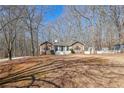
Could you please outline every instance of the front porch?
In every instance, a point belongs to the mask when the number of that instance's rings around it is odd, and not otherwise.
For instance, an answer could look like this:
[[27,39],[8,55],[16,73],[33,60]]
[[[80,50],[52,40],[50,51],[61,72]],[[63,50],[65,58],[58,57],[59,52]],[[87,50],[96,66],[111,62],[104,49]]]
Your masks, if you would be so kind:
[[68,46],[53,46],[55,47],[54,50],[55,48],[54,52],[55,50],[55,55],[66,55],[71,54],[70,47]]

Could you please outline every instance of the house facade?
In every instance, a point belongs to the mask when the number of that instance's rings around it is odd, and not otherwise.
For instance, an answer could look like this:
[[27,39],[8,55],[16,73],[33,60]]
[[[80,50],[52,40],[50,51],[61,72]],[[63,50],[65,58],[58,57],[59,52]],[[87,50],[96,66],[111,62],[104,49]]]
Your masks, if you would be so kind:
[[120,52],[124,52],[124,44],[117,44],[115,45],[114,45],[113,49],[116,51]]
[[68,43],[58,42],[60,43],[56,42],[58,43],[51,43],[47,41],[43,43],[40,45],[40,55],[47,54],[52,54],[53,52],[57,55],[67,55],[72,53],[73,50],[73,53],[84,53],[84,44],[80,42]]
[[84,44],[83,44],[79,42],[77,42],[73,43],[70,47],[70,49],[73,49],[75,53],[84,53]]
[[52,54],[51,53],[51,49],[52,51],[54,47],[53,44],[47,41],[43,43],[40,45],[40,55]]

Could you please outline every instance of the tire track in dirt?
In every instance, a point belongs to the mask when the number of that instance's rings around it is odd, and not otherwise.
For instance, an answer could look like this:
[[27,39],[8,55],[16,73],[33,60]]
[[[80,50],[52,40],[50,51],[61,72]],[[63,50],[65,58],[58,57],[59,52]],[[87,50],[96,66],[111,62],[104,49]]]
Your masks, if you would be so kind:
[[[105,59],[96,58],[92,58],[90,57],[86,59],[78,58],[80,59],[72,59],[72,60],[62,57],[64,58],[60,58],[56,59],[58,57],[47,57],[42,59],[42,61],[40,57],[37,57],[26,60],[25,61],[39,62],[38,63],[34,65],[18,71],[13,72],[9,71],[11,72],[8,76],[0,78],[0,87],[9,83],[10,84],[14,82],[22,81],[26,80],[30,80],[30,83],[26,86],[22,86],[25,87],[30,87],[32,86],[43,87],[42,84],[40,84],[36,85],[35,83],[36,81],[39,82],[41,81],[49,84],[54,86],[55,87],[90,87],[91,85],[97,87],[101,86],[106,87],[110,87],[110,83],[114,83],[113,82],[112,80],[122,78],[124,77],[124,73],[114,72],[114,69],[118,69],[116,68],[123,69],[124,67],[124,66],[119,64],[111,64],[106,62],[110,62],[109,61]],[[77,78],[80,78],[79,81],[75,81],[73,80],[77,80]],[[40,72],[40,76],[38,77],[35,75],[39,74]],[[45,77],[41,77],[45,75],[47,76]],[[58,79],[60,83],[57,82]],[[19,86],[14,86],[17,87],[21,87]],[[49,85],[46,87],[50,87]],[[85,78],[84,79],[84,80],[81,79]],[[82,84],[79,83],[83,82],[82,83]],[[120,86],[119,84],[118,86]]]

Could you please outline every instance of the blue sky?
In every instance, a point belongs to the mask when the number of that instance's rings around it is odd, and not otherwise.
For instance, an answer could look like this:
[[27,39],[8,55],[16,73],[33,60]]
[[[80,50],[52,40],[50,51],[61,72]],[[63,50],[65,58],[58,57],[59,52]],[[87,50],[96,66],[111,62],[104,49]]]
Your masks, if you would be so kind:
[[51,6],[52,5],[48,6],[48,10],[47,8],[44,18],[45,16],[45,21],[47,22],[56,20],[63,12],[63,10],[64,6],[60,5],[53,5]]

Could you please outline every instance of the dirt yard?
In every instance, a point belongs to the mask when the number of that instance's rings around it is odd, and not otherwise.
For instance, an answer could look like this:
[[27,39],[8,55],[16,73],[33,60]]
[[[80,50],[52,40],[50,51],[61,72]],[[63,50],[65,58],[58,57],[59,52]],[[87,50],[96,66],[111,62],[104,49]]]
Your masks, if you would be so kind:
[[0,87],[28,87],[26,88],[33,87],[44,87],[51,88],[49,87],[65,88],[63,87],[69,88],[74,87],[72,88],[81,87],[105,87],[124,87],[124,54],[103,55],[80,55],[58,56],[49,56],[29,57],[18,59],[11,61],[1,62],[0,65]]

